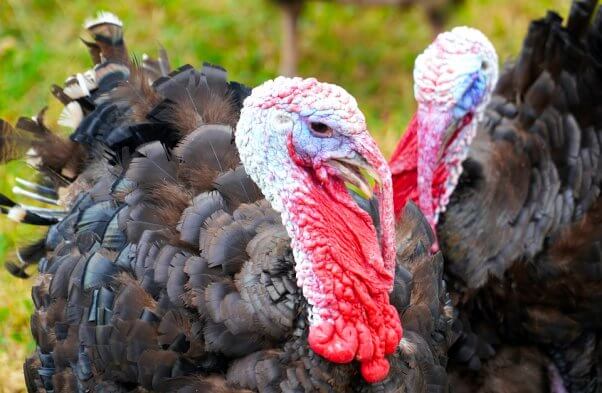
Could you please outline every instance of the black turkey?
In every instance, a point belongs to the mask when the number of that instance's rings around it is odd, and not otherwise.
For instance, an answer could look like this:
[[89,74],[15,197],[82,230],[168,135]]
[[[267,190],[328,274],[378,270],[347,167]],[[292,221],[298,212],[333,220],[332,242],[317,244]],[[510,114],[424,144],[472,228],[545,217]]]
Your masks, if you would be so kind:
[[[418,111],[406,135],[400,143],[391,163],[395,187],[396,209],[400,212],[407,199],[416,200],[436,232],[446,259],[445,267],[454,302],[460,313],[462,335],[449,355],[477,371],[483,361],[505,347],[479,374],[473,374],[476,385],[466,390],[488,389],[485,374],[495,375],[495,369],[509,378],[510,387],[521,383],[515,371],[507,367],[509,358],[516,364],[521,359],[534,366],[525,366],[523,380],[535,380],[528,375],[545,375],[548,361],[554,363],[567,390],[575,392],[602,390],[600,351],[602,268],[600,245],[602,238],[600,144],[602,140],[602,14],[599,10],[591,22],[598,1],[574,0],[566,25],[554,11],[531,24],[518,59],[503,70],[497,83],[497,58],[492,46],[484,36],[474,29],[458,28],[439,37],[416,62],[415,76]],[[535,383],[522,388],[540,391],[548,385],[544,379],[542,386]]]
[[[206,64],[199,70],[187,65],[170,73],[166,56],[138,65],[127,58],[119,20],[107,13],[87,25],[96,40],[88,45],[97,64],[92,71],[69,79],[66,88],[54,88],[55,93],[69,108],[63,119],[77,127],[67,142],[50,133],[41,119],[13,128],[4,123],[4,159],[16,158],[18,152],[29,151],[30,159],[54,186],[54,197],[64,210],[40,212],[4,197],[1,204],[13,217],[29,223],[50,224],[47,236],[21,264],[8,265],[17,275],[25,275],[26,265],[39,259],[39,273],[32,291],[35,307],[31,322],[37,348],[24,367],[28,391],[130,391],[139,390],[192,392],[297,391],[447,391],[445,366],[450,327],[441,255],[430,253],[433,237],[427,222],[414,205],[408,205],[395,231],[388,167],[367,132],[354,100],[343,89],[311,80],[280,78],[262,85],[246,103],[244,113],[257,121],[237,126],[243,102],[252,91],[239,83],[227,81],[224,69]],[[252,135],[254,130],[277,139],[261,146],[264,152],[278,152],[320,197],[318,209],[297,214],[294,226],[289,225],[298,203],[272,201],[283,215],[273,209],[242,166],[234,139],[238,135]],[[292,117],[293,131],[310,139],[304,145],[275,143]],[[66,151],[78,151],[59,162],[49,161],[54,153],[46,141],[56,139]],[[253,150],[242,149],[254,176],[260,176],[263,156],[253,157]],[[273,175],[296,176],[274,164],[270,178],[261,180],[262,187],[278,183]],[[332,218],[343,211],[352,230]],[[352,151],[359,141],[372,150]],[[305,277],[299,278],[299,257],[303,264]],[[39,196],[43,187],[34,185],[34,194]],[[319,154],[310,150],[324,142]],[[325,244],[340,253],[329,252]]]

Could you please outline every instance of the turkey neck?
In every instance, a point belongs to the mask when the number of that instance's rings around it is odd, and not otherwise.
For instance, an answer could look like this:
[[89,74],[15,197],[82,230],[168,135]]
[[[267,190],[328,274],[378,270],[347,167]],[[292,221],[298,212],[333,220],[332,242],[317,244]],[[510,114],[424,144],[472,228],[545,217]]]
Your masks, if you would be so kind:
[[[389,293],[393,280],[393,269],[385,264],[380,242],[370,216],[353,201],[342,182],[330,177],[324,181],[320,181],[311,167],[300,167],[291,156],[290,149],[274,149],[273,146],[291,146],[286,135],[266,132],[264,140],[247,139],[249,145],[240,154],[266,155],[263,159],[243,160],[254,165],[271,165],[270,170],[255,168],[248,173],[269,173],[255,179],[266,198],[281,215],[283,223],[291,239],[297,282],[308,304],[309,342],[311,349],[334,363],[348,363],[355,359],[361,362],[363,376],[377,380],[387,374],[389,365],[384,355],[394,353],[402,335],[401,326],[396,309],[389,302]],[[387,179],[389,202],[391,186]]]

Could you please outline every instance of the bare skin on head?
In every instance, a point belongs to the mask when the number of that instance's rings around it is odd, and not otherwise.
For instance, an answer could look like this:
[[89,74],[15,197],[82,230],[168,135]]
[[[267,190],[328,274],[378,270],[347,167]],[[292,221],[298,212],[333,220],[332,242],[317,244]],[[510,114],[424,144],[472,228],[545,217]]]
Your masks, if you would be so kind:
[[[363,377],[369,382],[375,382],[387,377],[389,366],[385,356],[394,352],[402,336],[402,330],[397,311],[389,302],[389,293],[393,282],[395,261],[393,212],[390,173],[387,164],[367,130],[364,117],[353,98],[340,87],[308,79],[281,77],[259,86],[245,102],[237,128],[236,143],[246,170],[276,210],[281,212],[283,222],[292,240],[297,280],[309,305],[309,344],[314,351],[332,362],[346,363],[359,360]],[[357,204],[357,198],[366,201],[374,201],[379,211],[367,212]]]
[[418,108],[404,136],[396,148],[390,162],[393,178],[394,200],[396,217],[401,212],[407,201],[411,199],[417,203],[434,230],[440,214],[444,211],[455,188],[462,171],[462,163],[467,156],[469,146],[476,133],[477,124],[483,113],[497,82],[498,71],[497,56],[493,46],[485,36],[474,28],[458,27],[449,32],[442,33],[416,60],[414,71],[414,92]]

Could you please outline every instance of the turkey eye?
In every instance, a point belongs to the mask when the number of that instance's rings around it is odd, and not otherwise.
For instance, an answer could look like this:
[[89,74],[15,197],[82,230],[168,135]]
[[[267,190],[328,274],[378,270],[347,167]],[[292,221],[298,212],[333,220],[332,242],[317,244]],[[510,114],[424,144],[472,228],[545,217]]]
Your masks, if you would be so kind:
[[481,65],[481,69],[483,70],[487,70],[489,65],[488,64],[486,61],[482,61]]
[[323,123],[319,122],[311,122],[310,124],[310,128],[313,134],[318,137],[328,137],[332,136],[333,132],[331,128],[327,125]]

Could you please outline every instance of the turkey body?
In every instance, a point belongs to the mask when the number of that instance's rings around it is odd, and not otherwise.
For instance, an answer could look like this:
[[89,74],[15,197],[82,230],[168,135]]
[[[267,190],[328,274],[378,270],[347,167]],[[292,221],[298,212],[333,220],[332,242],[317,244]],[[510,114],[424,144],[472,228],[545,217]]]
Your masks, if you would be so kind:
[[[464,319],[465,332],[451,353],[469,364],[468,368],[479,369],[481,359],[492,356],[492,349],[508,345],[518,346],[494,356],[508,358],[508,351],[516,351],[514,358],[550,357],[558,369],[567,391],[601,391],[600,347],[602,270],[600,252],[602,203],[600,199],[601,171],[599,156],[602,139],[602,98],[599,87],[602,82],[601,54],[602,20],[600,11],[590,25],[597,1],[574,1],[566,28],[558,15],[550,11],[544,19],[532,22],[519,58],[503,72],[491,102],[470,149],[459,183],[438,226],[438,234],[446,260],[446,272],[454,301]],[[534,345],[532,355],[523,356],[526,350],[518,347]],[[537,360],[535,368],[545,369],[545,363]],[[490,361],[491,367],[505,362],[499,359]],[[486,344],[471,336],[474,331]]]
[[[27,387],[30,392],[75,391],[121,392],[134,391],[285,392],[396,392],[447,391],[445,367],[450,328],[441,255],[429,252],[434,237],[417,207],[408,205],[397,231],[397,265],[391,303],[397,308],[404,327],[404,338],[390,359],[391,369],[385,381],[369,385],[361,379],[356,363],[334,365],[312,352],[307,343],[307,304],[297,285],[290,242],[279,213],[274,211],[242,167],[233,138],[242,102],[251,90],[240,84],[227,81],[224,69],[206,64],[199,70],[187,65],[167,74],[165,57],[136,66],[128,62],[119,24],[100,22],[92,29],[97,42],[88,44],[97,63],[95,85],[77,99],[64,93],[74,90],[55,88],[56,95],[66,103],[77,102],[83,109],[82,117],[70,140],[86,153],[69,177],[63,176],[60,194],[67,211],[57,224],[50,226],[32,295],[35,307],[30,324],[37,348],[24,364]],[[59,163],[50,172],[63,174]],[[100,78],[99,70],[110,69]]]

